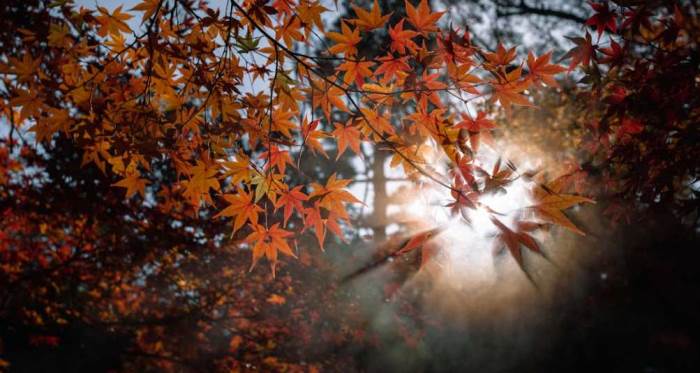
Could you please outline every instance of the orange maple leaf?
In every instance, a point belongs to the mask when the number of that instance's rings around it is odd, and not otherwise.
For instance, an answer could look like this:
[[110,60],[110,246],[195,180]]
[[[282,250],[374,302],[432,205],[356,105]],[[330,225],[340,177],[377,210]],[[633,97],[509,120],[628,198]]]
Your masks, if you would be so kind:
[[345,112],[349,112],[349,111],[342,98],[345,93],[340,88],[326,84],[316,85],[312,90],[313,93],[312,102],[314,108],[320,107],[325,115],[326,119],[330,121],[330,114],[333,107]]
[[118,35],[122,32],[127,33],[132,33],[131,29],[125,21],[130,20],[133,16],[122,12],[122,6],[120,5],[110,14],[107,8],[97,6],[100,16],[95,17],[100,24],[100,28],[97,34],[103,37],[107,36],[107,34]]
[[431,13],[427,0],[421,0],[421,1],[417,8],[411,5],[408,0],[405,0],[405,7],[408,20],[417,30],[425,35],[429,32],[433,32],[437,31],[437,27],[435,24],[442,16],[445,12],[439,12]]
[[351,29],[346,22],[341,22],[341,33],[333,32],[328,32],[326,36],[337,43],[337,44],[329,48],[329,52],[334,54],[339,53],[344,53],[346,57],[354,56],[357,52],[356,46],[361,40],[359,32],[359,28]]
[[[350,219],[344,209],[340,211],[331,210],[326,213],[324,219],[324,215],[320,201],[315,201],[313,207],[305,209],[305,225],[304,230],[308,228],[313,227],[320,247],[323,252],[324,248],[324,243],[327,229],[329,229],[342,240],[345,241],[342,231],[338,222],[339,219],[344,219],[347,223]],[[328,210],[325,206],[324,210]]]
[[584,203],[595,203],[595,201],[586,197],[575,195],[558,193],[563,183],[564,179],[560,178],[547,185],[539,185],[534,191],[534,196],[536,203],[529,207],[535,211],[539,217],[547,221],[563,227],[581,235],[586,234],[576,226],[562,211],[574,206]]
[[305,116],[302,123],[302,129],[301,131],[304,145],[314,153],[318,152],[328,159],[328,156],[321,143],[320,139],[328,137],[328,134],[324,131],[316,129],[320,123],[319,119],[309,122]]
[[231,217],[235,216],[232,234],[234,234],[247,222],[253,225],[256,225],[258,221],[258,214],[264,210],[261,207],[254,203],[252,193],[247,193],[242,190],[238,190],[236,194],[224,194],[223,197],[229,204],[226,208],[214,216],[214,218],[223,217]]
[[387,14],[382,16],[381,9],[378,4],[378,0],[375,0],[371,11],[368,11],[355,5],[351,5],[351,6],[358,18],[353,20],[352,21],[356,26],[364,30],[371,30],[377,28],[383,27],[390,17],[393,12]]
[[220,184],[216,178],[217,168],[198,160],[196,165],[189,170],[190,178],[181,182],[185,189],[182,195],[189,200],[190,204],[197,209],[202,201],[210,205],[214,204],[208,191],[211,189],[218,191],[220,188]]
[[234,160],[230,161],[224,161],[220,163],[223,167],[223,178],[231,176],[231,184],[235,185],[241,182],[249,182],[252,175],[252,171],[249,158],[247,156],[238,154]]
[[363,78],[367,77],[371,77],[373,74],[370,68],[374,65],[374,62],[366,61],[347,61],[337,67],[337,70],[341,71],[345,71],[344,78],[344,82],[349,85],[354,81],[358,87],[362,87],[363,83]]
[[494,66],[506,66],[510,64],[514,59],[516,55],[516,48],[514,47],[506,50],[502,43],[499,42],[496,52],[485,52],[483,53],[488,63]]
[[535,83],[543,83],[552,87],[560,87],[552,75],[558,74],[566,70],[565,68],[559,65],[549,63],[552,52],[550,51],[539,57],[537,57],[531,52],[529,52],[527,62],[529,70],[528,78],[533,79]]
[[326,231],[321,212],[320,205],[318,201],[316,201],[313,207],[305,209],[305,226],[304,231],[306,228],[313,227],[314,229],[316,238],[322,251],[324,250],[324,246],[325,234]]
[[144,0],[139,4],[130,9],[130,11],[134,11],[134,10],[143,12],[141,24],[142,24],[152,16],[158,8],[161,3],[160,0]]
[[278,251],[286,255],[296,258],[287,241],[288,237],[292,236],[292,233],[279,227],[279,223],[275,223],[268,228],[260,225],[253,225],[253,232],[246,237],[246,242],[253,244],[252,251],[252,261],[250,269],[251,272],[260,259],[265,256],[270,263],[273,276],[275,276]]
[[279,197],[275,204],[275,209],[282,207],[284,207],[283,219],[283,226],[286,226],[288,220],[294,210],[300,211],[300,212],[304,210],[302,202],[307,200],[310,198],[300,191],[303,186],[297,186],[292,189],[288,191],[281,192]]
[[348,179],[337,179],[335,172],[328,179],[325,186],[318,183],[312,183],[313,192],[309,196],[310,200],[316,198],[320,199],[320,206],[325,208],[330,211],[336,211],[342,216],[346,216],[346,215],[343,203],[360,203],[362,202],[345,189],[349,185],[352,180]]
[[272,167],[276,167],[282,175],[285,173],[287,163],[294,166],[288,151],[284,150],[280,150],[277,146],[271,145],[269,150],[265,151],[260,154],[259,159],[266,161],[264,168],[266,170]]
[[408,56],[399,57],[395,57],[390,54],[386,55],[377,59],[382,62],[380,66],[375,70],[375,75],[383,74],[382,83],[386,84],[394,77],[398,77],[402,75],[407,73],[411,69],[408,63]]
[[529,87],[530,83],[527,79],[521,79],[522,67],[517,67],[503,77],[500,75],[496,81],[492,83],[492,100],[500,102],[501,106],[505,109],[508,116],[510,117],[511,109],[511,105],[532,106],[529,100],[521,93]]
[[418,47],[412,40],[412,38],[419,34],[416,31],[406,30],[403,29],[404,19],[401,19],[394,27],[390,27],[388,31],[389,35],[392,40],[390,47],[392,52],[396,52],[402,54],[406,54],[407,49],[414,53],[415,53]]
[[338,145],[336,160],[344,153],[348,145],[356,154],[361,156],[360,146],[361,134],[359,130],[355,127],[350,125],[351,120],[345,125],[338,123],[334,123],[335,128],[332,133],[336,140]]
[[468,115],[462,114],[462,118],[463,120],[456,124],[454,128],[465,128],[469,133],[469,138],[472,151],[477,152],[479,148],[481,137],[484,137],[484,141],[489,145],[492,140],[490,133],[496,126],[495,122],[487,118],[485,112],[479,111],[475,119]]
[[138,173],[134,172],[118,182],[112,184],[112,186],[126,188],[126,198],[128,199],[137,192],[143,197],[145,197],[145,187],[147,184],[147,180],[140,178]]

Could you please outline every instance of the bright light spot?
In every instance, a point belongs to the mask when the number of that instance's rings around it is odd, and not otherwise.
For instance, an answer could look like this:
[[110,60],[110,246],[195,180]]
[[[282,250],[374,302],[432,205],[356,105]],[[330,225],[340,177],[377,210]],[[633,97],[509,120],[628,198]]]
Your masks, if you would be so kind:
[[[493,251],[496,244],[495,237],[498,232],[497,227],[491,222],[492,211],[499,220],[510,227],[516,219],[522,219],[523,208],[532,204],[530,182],[522,178],[518,178],[505,187],[505,192],[496,193],[485,195],[479,200],[483,207],[465,210],[466,219],[459,214],[452,215],[448,204],[454,200],[448,188],[435,184],[424,185],[405,192],[409,195],[406,202],[400,206],[401,215],[408,221],[416,222],[416,231],[439,227],[443,227],[444,231],[434,239],[442,252],[436,259],[444,270],[441,275],[447,277],[449,283],[459,288],[470,287],[478,287],[495,281],[504,272],[519,271],[511,257],[506,262],[506,268],[499,268],[498,274],[494,265]],[[477,165],[490,172],[498,158],[497,153],[488,149],[482,149],[476,161]],[[523,170],[529,169],[532,165],[521,165]]]

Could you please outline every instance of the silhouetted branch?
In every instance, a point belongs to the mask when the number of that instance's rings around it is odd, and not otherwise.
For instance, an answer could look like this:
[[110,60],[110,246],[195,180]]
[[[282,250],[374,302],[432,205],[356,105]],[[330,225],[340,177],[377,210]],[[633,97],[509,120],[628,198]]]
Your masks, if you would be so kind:
[[498,17],[506,17],[528,15],[538,15],[563,19],[580,23],[585,23],[586,19],[575,14],[559,10],[542,7],[535,7],[528,5],[524,0],[516,4],[518,5],[510,3],[506,6],[513,10],[503,12],[497,8],[496,13]]

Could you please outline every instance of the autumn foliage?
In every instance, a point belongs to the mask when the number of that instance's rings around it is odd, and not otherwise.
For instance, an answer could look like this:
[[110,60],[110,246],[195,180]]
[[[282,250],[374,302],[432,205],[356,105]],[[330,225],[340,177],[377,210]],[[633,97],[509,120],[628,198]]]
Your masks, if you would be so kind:
[[[134,330],[138,356],[163,356],[165,366],[200,358],[245,360],[241,345],[251,349],[255,339],[273,340],[276,332],[289,332],[289,325],[262,322],[258,334],[232,337],[212,328],[218,320],[233,319],[238,329],[245,329],[246,309],[286,303],[280,294],[300,279],[280,270],[280,259],[322,264],[325,246],[353,236],[352,207],[366,203],[348,191],[351,180],[338,173],[306,174],[301,165],[319,158],[363,157],[363,143],[390,153],[390,163],[420,187],[427,185],[442,187],[451,198],[446,207],[455,219],[469,219],[469,211],[484,211],[498,231],[497,247],[506,250],[523,268],[523,250],[542,254],[534,233],[553,225],[584,235],[563,211],[594,200],[570,191],[572,177],[589,177],[587,165],[557,179],[502,158],[487,166],[476,157],[484,143],[500,151],[492,139],[498,110],[510,117],[513,107],[535,107],[531,92],[559,88],[556,77],[583,66],[587,94],[599,99],[586,126],[589,153],[606,164],[604,173],[617,192],[672,193],[677,182],[697,168],[698,150],[685,151],[697,136],[697,108],[686,109],[682,103],[699,97],[696,80],[669,87],[663,83],[689,73],[697,36],[697,18],[680,7],[658,9],[595,3],[588,24],[596,32],[571,39],[576,46],[564,58],[569,67],[560,66],[550,53],[516,52],[516,47],[499,43],[491,50],[474,44],[468,29],[450,25],[424,0],[386,14],[376,0],[366,7],[348,3],[352,16],[329,25],[340,14],[315,0],[230,1],[218,8],[190,0],[146,0],[130,9],[83,8],[69,1],[2,4],[16,34],[4,29],[0,43],[0,113],[4,128],[0,145],[0,282],[7,288],[26,289],[28,294],[6,298],[15,306],[11,319],[35,327],[28,334],[45,335],[43,326],[144,324],[154,327]],[[227,351],[176,351],[162,344],[169,336],[162,323],[204,319],[210,325],[191,337],[200,341],[229,340]],[[502,214],[481,198],[501,191],[516,179],[527,179],[534,203],[524,207],[513,224],[504,224]],[[415,234],[390,255],[402,255],[419,249],[440,230]],[[384,37],[380,47],[369,50],[358,46],[371,37]],[[257,264],[263,260],[283,284],[273,282]],[[238,296],[237,287],[255,280],[255,291]],[[617,169],[633,166],[646,168],[620,178]],[[637,57],[638,44],[653,51],[651,60]],[[663,162],[684,162],[684,171],[668,171]],[[283,369],[275,359],[266,362],[269,369]],[[73,296],[79,306],[61,300]],[[640,99],[651,105],[634,105]]]
[[[355,7],[356,18],[342,20],[340,30],[325,33],[332,44],[317,57],[294,51],[297,44],[309,44],[315,33],[324,33],[322,14],[328,10],[316,2],[301,2],[293,11],[290,2],[229,4],[228,13],[184,2],[147,1],[127,11],[119,7],[112,11],[99,7],[96,12],[64,6],[65,21],[53,25],[46,36],[49,50],[38,55],[27,52],[9,57],[6,69],[12,95],[6,107],[14,127],[31,131],[40,143],[57,134],[71,138],[84,149],[82,166],[93,164],[101,171],[119,177],[112,185],[125,189],[125,198],[146,198],[147,192],[156,202],[187,214],[198,214],[202,207],[219,206],[222,210],[211,218],[231,218],[233,234],[252,248],[253,266],[263,256],[274,266],[279,254],[294,256],[289,244],[295,239],[286,222],[293,213],[302,217],[302,231],[313,230],[322,249],[328,231],[343,239],[342,222],[350,222],[344,204],[361,202],[345,190],[349,182],[332,175],[323,183],[296,174],[302,146],[323,154],[321,139],[330,135],[321,128],[333,125],[340,155],[348,147],[357,154],[361,140],[379,143],[393,151],[392,165],[402,165],[407,176],[439,183],[455,192],[458,208],[477,208],[479,195],[488,192],[479,187],[472,162],[478,136],[494,127],[483,113],[460,112],[456,103],[465,103],[485,95],[508,111],[512,105],[531,105],[523,92],[540,84],[557,85],[552,76],[564,70],[550,62],[550,55],[528,57],[528,73],[521,67],[509,68],[515,61],[515,49],[499,45],[495,52],[483,51],[472,44],[468,33],[456,29],[440,30],[437,25],[442,13],[430,11],[426,0],[415,6],[406,2],[406,16],[392,26],[375,3],[370,11]],[[356,47],[363,35],[387,26],[389,49],[375,55],[360,55]],[[447,176],[432,171],[421,153],[428,146],[436,146],[448,156],[455,169]],[[174,182],[153,184],[152,162],[166,162],[176,175]],[[30,30],[20,28],[25,45],[40,43],[41,37]],[[140,34],[125,23],[139,13],[145,30]],[[70,27],[77,27],[100,44],[93,44],[70,33]],[[180,24],[174,23],[166,17],[177,9],[188,14]],[[318,63],[338,61],[331,73]],[[559,215],[543,215],[556,223],[564,221]],[[255,90],[255,83],[269,85],[269,89]],[[472,149],[462,139],[470,136]],[[322,117],[314,116],[315,109],[321,109]],[[53,54],[61,57],[41,61]]]

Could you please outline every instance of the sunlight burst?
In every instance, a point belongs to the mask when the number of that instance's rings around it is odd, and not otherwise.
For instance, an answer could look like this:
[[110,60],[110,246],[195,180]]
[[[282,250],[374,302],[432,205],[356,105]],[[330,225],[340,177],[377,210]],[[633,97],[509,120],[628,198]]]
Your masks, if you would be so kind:
[[[510,226],[518,219],[526,207],[532,204],[531,192],[532,183],[524,178],[519,177],[504,187],[505,191],[486,194],[479,199],[480,205],[475,209],[467,209],[461,214],[453,215],[448,204],[454,200],[449,189],[434,183],[421,186],[412,191],[410,200],[400,206],[401,212],[408,220],[422,222],[415,230],[420,230],[441,227],[445,229],[434,239],[441,252],[436,259],[439,265],[446,270],[441,274],[452,278],[454,286],[465,287],[466,283],[481,284],[495,280],[497,275],[495,267],[493,254],[496,244],[496,235],[499,231],[490,219],[493,212],[504,225]],[[490,169],[498,160],[498,154],[490,149],[482,148],[475,163],[485,169]],[[507,258],[507,267],[501,271],[509,272],[517,267],[511,258]],[[531,162],[523,162],[522,169],[532,169],[535,165]]]

